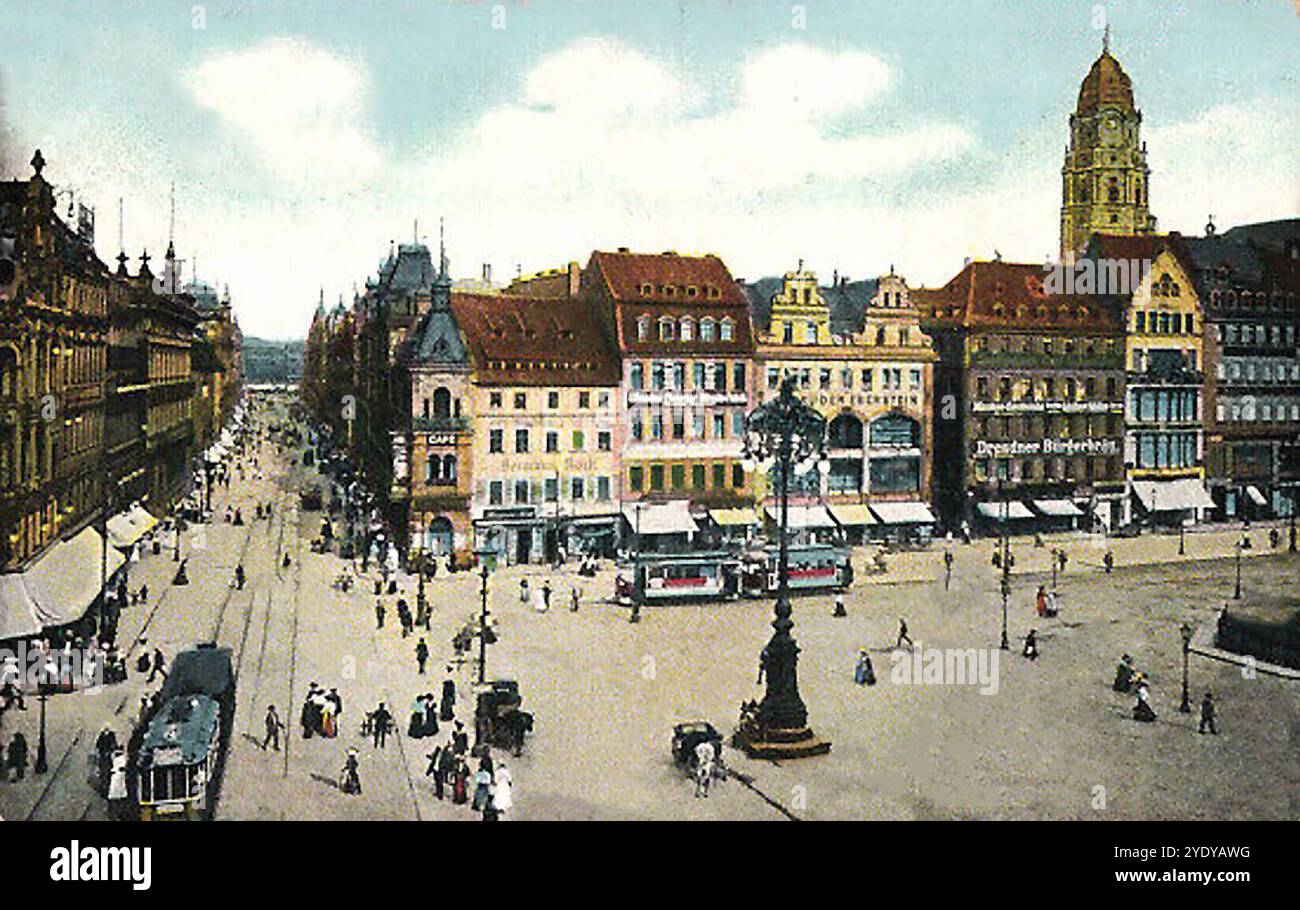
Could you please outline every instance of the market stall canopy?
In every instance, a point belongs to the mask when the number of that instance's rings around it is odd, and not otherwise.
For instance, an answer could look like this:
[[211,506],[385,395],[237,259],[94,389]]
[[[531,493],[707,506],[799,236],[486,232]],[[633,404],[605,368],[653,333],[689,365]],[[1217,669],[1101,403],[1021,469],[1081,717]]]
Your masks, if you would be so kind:
[[1033,505],[1041,514],[1051,517],[1081,517],[1084,513],[1072,501],[1063,499],[1044,499],[1042,500],[1033,500]]
[[108,538],[112,546],[125,549],[132,546],[158,523],[156,519],[138,503],[133,503],[129,509],[109,519],[107,523]]
[[1170,481],[1133,481],[1132,487],[1134,492],[1145,509],[1150,512],[1163,511],[1176,511],[1215,508],[1215,503],[1205,488],[1203,482],[1196,478],[1184,478]]
[[863,504],[849,504],[845,505],[829,505],[829,510],[836,521],[842,526],[867,526],[876,524],[876,520],[868,506]]
[[[837,526],[826,507],[819,505],[789,505],[788,510],[788,528],[793,529],[832,529]],[[767,507],[766,512],[767,516],[775,523],[780,524],[780,507]]]
[[23,573],[0,575],[0,640],[33,636],[39,633],[42,627],[36,615],[35,606],[30,597],[25,586]]
[[936,518],[926,504],[917,502],[884,502],[871,504],[871,509],[882,524],[892,525],[903,524],[932,524],[936,523]]
[[37,618],[46,626],[60,626],[79,620],[99,594],[101,559],[107,553],[107,573],[110,577],[125,561],[123,554],[112,546],[104,550],[102,537],[94,527],[87,527],[72,538],[52,546],[24,576],[24,582],[34,605]]
[[668,501],[670,502],[636,505],[624,505],[622,514],[637,534],[690,534],[698,531],[698,525],[690,513],[688,501]]
[[1001,521],[1005,515],[1008,520],[1027,519],[1035,517],[1028,507],[1017,501],[1007,501],[1005,502],[982,502],[977,504],[977,509],[980,514],[991,519]]
[[740,527],[757,525],[759,520],[752,509],[736,508],[720,508],[718,509],[710,509],[708,514],[715,523],[723,527]]

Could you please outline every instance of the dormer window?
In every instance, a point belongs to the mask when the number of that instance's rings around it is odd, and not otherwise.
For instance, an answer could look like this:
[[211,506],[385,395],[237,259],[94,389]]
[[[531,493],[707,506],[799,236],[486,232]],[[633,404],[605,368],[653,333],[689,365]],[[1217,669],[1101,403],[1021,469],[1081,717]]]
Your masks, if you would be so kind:
[[643,315],[637,319],[637,336],[639,341],[644,341],[649,339],[650,331],[650,317]]
[[710,317],[706,317],[700,320],[699,331],[699,339],[703,342],[712,342],[714,339],[714,320]]
[[671,341],[675,338],[674,321],[668,317],[662,317],[659,321],[659,341]]
[[699,291],[698,287],[692,285],[686,287],[686,296],[693,299],[698,297]]
[[726,342],[732,341],[733,337],[734,321],[728,317],[724,317],[720,323],[720,329],[719,333],[721,341]]
[[686,317],[681,320],[679,331],[679,338],[683,341],[692,341],[694,337],[694,324],[692,318]]
[[710,286],[707,289],[707,297],[710,299],[719,299],[721,295],[720,289],[716,287]]
[[653,285],[650,283],[643,283],[640,287],[640,292],[643,297],[652,297],[654,293]]

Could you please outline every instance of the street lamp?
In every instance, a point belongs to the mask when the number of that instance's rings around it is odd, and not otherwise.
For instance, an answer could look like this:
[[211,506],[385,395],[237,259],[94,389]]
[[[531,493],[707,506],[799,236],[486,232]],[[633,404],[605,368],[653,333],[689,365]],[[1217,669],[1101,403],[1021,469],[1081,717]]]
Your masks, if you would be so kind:
[[45,774],[48,768],[46,728],[46,704],[49,696],[47,686],[43,681],[39,685],[38,701],[40,708],[38,743],[36,757],[33,769],[36,774]]
[[643,567],[641,563],[641,547],[642,541],[640,529],[640,521],[643,504],[639,501],[634,504],[635,524],[635,541],[636,547],[633,559],[632,609],[629,622],[634,623],[640,623],[640,607],[644,582]]
[[[1001,520],[1000,524],[1001,546],[1001,573],[999,587],[1002,605],[1002,620],[1000,646],[1000,650],[1009,650],[1008,623],[1008,610],[1010,590],[1010,567],[1009,538],[1007,526],[1009,517],[1009,502],[1003,494],[1001,478],[994,478],[996,494],[1001,501]],[[1052,561],[1053,569],[1053,586],[1055,590],[1056,561],[1053,555]]]
[[1194,629],[1185,621],[1180,628],[1182,640],[1183,668],[1181,701],[1179,709],[1180,713],[1190,713],[1188,668],[1190,645]]
[[488,584],[489,570],[485,561],[480,571],[481,585],[480,593],[481,601],[479,636],[479,655],[478,681],[481,685],[485,682],[486,654],[488,628],[487,624],[489,613],[487,606],[488,596]]
[[744,456],[757,462],[774,461],[780,494],[778,589],[774,610],[774,633],[760,656],[766,680],[766,692],[755,714],[756,723],[737,731],[736,742],[751,757],[800,757],[828,753],[831,743],[817,738],[807,724],[807,710],[798,692],[797,671],[798,647],[790,632],[793,625],[788,580],[788,504],[791,476],[796,466],[824,453],[827,422],[821,414],[795,397],[792,378],[785,378],[778,397],[756,408],[745,417]]
[[1186,555],[1185,545],[1186,525],[1186,520],[1185,518],[1180,521],[1179,555]]
[[1241,570],[1242,566],[1242,554],[1244,547],[1244,539],[1238,541],[1236,545],[1236,578],[1234,595],[1234,599],[1241,599],[1242,595]]
[[1291,487],[1291,496],[1289,526],[1289,550],[1292,554],[1297,552],[1297,531],[1296,518],[1297,504],[1300,498],[1297,494],[1297,485],[1293,484]]

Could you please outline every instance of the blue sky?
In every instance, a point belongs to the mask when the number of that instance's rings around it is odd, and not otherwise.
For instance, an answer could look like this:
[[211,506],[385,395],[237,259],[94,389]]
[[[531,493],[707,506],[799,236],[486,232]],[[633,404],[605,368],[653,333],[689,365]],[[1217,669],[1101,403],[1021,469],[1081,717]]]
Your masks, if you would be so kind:
[[779,273],[801,258],[820,271],[865,276],[896,266],[914,284],[942,283],[971,255],[1040,260],[1056,249],[1060,158],[1079,82],[1099,50],[1102,21],[1112,26],[1112,49],[1134,81],[1153,173],[1152,206],[1162,228],[1198,232],[1211,212],[1221,226],[1300,212],[1298,86],[1300,15],[1291,0],[1081,3],[1053,0],[1026,2],[625,2],[376,0],[372,2],[78,2],[3,0],[5,15],[3,176],[25,175],[32,146],[43,148],[50,178],[97,208],[100,254],[117,254],[117,198],[124,197],[127,251],[166,246],[168,184],[178,186],[177,244],[204,277],[229,283],[245,331],[282,338],[302,333],[322,285],[331,301],[365,279],[392,240],[436,236],[437,218],[445,217],[454,273],[472,277],[489,261],[498,279],[585,257],[593,247],[718,252],[743,277]]

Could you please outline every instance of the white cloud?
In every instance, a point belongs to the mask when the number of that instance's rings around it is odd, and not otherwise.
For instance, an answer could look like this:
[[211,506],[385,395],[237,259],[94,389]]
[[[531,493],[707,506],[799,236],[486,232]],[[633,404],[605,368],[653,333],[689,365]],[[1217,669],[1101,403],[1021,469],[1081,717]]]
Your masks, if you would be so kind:
[[208,57],[184,77],[195,102],[215,113],[255,150],[277,180],[314,191],[356,185],[370,176],[380,163],[380,155],[364,129],[367,80],[361,67],[301,39],[284,38],[268,40],[250,49]]

